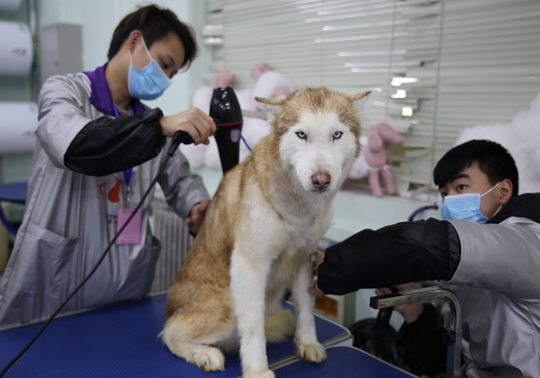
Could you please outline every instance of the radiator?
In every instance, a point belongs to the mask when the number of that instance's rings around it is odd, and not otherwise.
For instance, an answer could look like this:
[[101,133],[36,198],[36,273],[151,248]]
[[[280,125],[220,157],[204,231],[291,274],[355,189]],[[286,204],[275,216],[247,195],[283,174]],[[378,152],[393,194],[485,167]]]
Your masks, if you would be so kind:
[[168,209],[153,208],[154,228],[154,235],[161,241],[161,252],[156,266],[156,270],[150,294],[158,293],[168,291],[180,267],[186,256],[193,239],[183,221],[177,214]]

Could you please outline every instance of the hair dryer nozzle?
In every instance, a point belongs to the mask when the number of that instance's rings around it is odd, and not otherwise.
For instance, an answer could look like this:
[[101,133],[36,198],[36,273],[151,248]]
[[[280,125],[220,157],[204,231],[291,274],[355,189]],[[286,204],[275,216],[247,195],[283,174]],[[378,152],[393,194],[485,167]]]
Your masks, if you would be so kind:
[[210,105],[209,115],[215,120],[217,129],[215,136],[218,148],[222,169],[224,174],[229,170],[239,163],[241,134],[243,123],[242,112],[237,98],[234,91],[230,86],[225,88],[218,88],[214,89]]

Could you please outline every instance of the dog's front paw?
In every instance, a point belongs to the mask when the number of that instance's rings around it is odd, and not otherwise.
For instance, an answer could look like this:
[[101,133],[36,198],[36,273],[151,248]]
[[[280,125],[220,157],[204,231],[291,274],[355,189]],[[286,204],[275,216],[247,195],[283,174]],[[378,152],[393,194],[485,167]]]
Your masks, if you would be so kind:
[[326,357],[326,352],[322,345],[318,343],[311,344],[298,344],[298,354],[300,358],[306,361],[319,363],[325,360],[327,356]]
[[244,378],[275,378],[275,377],[274,373],[270,370],[266,370],[266,371],[254,373],[255,372],[244,372],[243,377]]

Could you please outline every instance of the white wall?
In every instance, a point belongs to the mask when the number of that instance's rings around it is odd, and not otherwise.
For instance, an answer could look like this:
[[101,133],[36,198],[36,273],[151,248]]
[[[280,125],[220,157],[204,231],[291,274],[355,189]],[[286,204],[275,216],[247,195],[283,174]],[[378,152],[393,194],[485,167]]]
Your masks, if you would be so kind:
[[[139,0],[37,0],[37,7],[39,28],[57,23],[79,24],[83,26],[83,70],[93,70],[107,61],[107,53],[112,34],[119,21],[127,14],[133,11],[139,6],[145,6],[151,2]],[[209,70],[211,53],[209,49],[201,45],[201,31],[206,18],[205,2],[198,0],[155,0],[151,3],[170,9],[178,15],[179,19],[191,25],[197,33],[197,38],[201,52],[188,72],[177,74],[173,79],[173,83],[161,98],[146,102],[150,107],[160,107],[165,114],[174,114],[190,107],[192,95],[197,88],[205,84],[201,78],[201,73]]]
[[[106,62],[109,43],[114,29],[122,17],[134,10],[140,5],[146,5],[152,2],[160,6],[167,7],[176,13],[181,20],[191,25],[197,34],[197,39],[199,43],[200,53],[188,72],[177,74],[173,80],[173,84],[159,100],[147,102],[150,107],[160,107],[166,115],[173,114],[188,109],[191,105],[191,98],[196,89],[207,84],[201,77],[203,73],[210,71],[210,67],[212,54],[209,48],[202,46],[202,28],[206,21],[206,1],[196,0],[155,0],[151,1],[135,0],[35,0],[38,28],[58,23],[78,24],[83,26],[83,70],[92,70]],[[32,153],[19,155],[0,156],[0,182],[9,182],[28,181],[31,170]],[[31,100],[29,78],[19,78],[1,77],[0,82],[0,96],[3,101],[26,101]],[[2,13],[3,18],[25,22],[27,9],[25,1],[17,13]]]

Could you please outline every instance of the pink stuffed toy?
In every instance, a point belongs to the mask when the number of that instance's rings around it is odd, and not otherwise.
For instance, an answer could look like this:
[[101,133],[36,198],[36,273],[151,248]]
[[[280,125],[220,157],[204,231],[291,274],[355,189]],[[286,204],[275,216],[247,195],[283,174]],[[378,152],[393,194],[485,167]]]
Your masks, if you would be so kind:
[[368,168],[368,174],[371,191],[374,196],[379,197],[383,195],[379,180],[379,175],[381,176],[388,194],[396,194],[396,189],[387,162],[387,148],[392,145],[402,145],[404,142],[404,138],[394,130],[387,123],[381,123],[370,127],[367,140],[367,144],[362,151],[366,163]]

